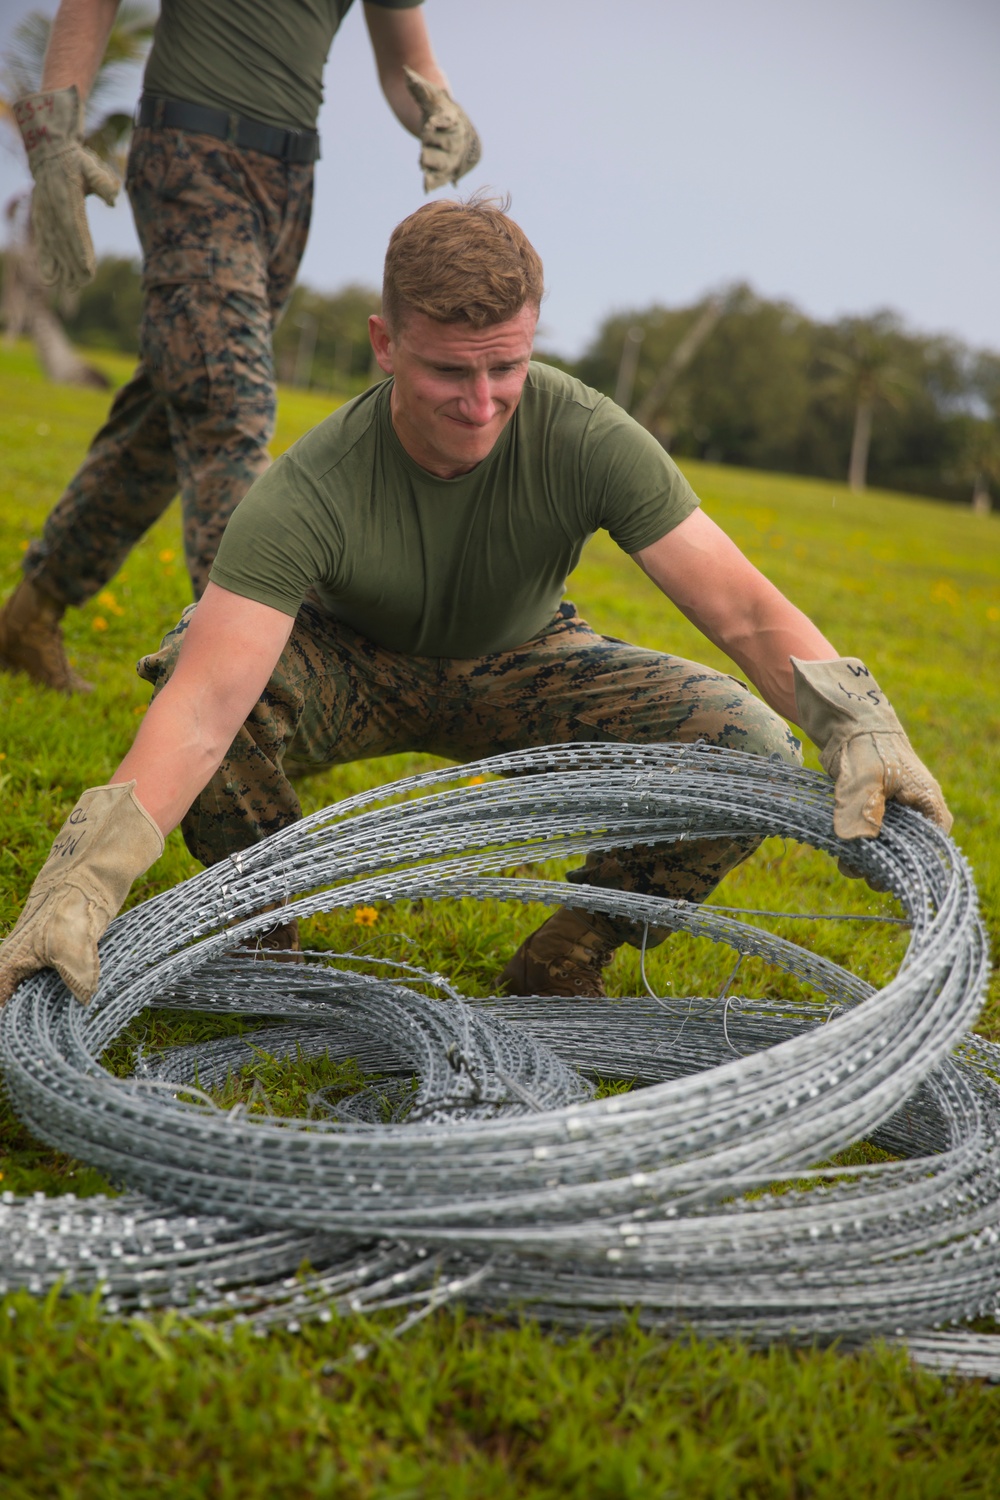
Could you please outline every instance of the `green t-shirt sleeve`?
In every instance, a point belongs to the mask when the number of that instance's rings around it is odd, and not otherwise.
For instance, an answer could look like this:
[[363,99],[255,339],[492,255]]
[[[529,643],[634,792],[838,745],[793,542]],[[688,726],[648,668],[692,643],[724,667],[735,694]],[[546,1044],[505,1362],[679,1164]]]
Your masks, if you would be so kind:
[[229,591],[267,605],[294,617],[308,590],[321,579],[335,581],[344,555],[344,539],[338,516],[313,481],[289,453],[284,455],[256,480],[228,522],[210,576],[212,581]]
[[605,528],[615,542],[630,555],[656,542],[693,512],[700,503],[692,487],[657,440],[608,398],[598,403],[590,420],[582,454],[584,491],[593,510],[594,529]]

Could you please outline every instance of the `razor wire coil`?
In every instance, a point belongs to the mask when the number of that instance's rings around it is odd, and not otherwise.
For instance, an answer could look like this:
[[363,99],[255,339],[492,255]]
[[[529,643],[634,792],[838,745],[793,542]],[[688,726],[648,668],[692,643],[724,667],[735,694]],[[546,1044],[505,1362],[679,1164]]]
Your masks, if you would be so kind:
[[[119,1199],[0,1199],[0,1289],[102,1286],[109,1312],[173,1303],[198,1315],[230,1311],[264,1329],[347,1308],[406,1307],[405,1324],[458,1295],[474,1306],[520,1305],[543,1319],[601,1327],[634,1307],[649,1326],[760,1339],[913,1335],[916,1354],[1000,1377],[1000,1356],[933,1329],[995,1312],[1000,1281],[1000,1049],[966,1035],[985,994],[986,946],[969,868],[951,840],[920,816],[890,804],[880,839],[845,845],[832,833],[832,789],[826,777],[716,747],[574,745],[505,755],[408,779],[337,803],[117,918],[102,945],[102,986],[85,1009],[50,971],[21,985],[0,1021],[0,1060],[17,1110],[36,1135],[129,1186]],[[275,921],[363,904],[458,897],[563,904],[728,945],[741,958],[754,954],[813,988],[819,1003],[717,997],[465,1001],[443,975],[377,960],[362,974],[322,955],[294,964],[233,954]],[[880,991],[828,960],[725,909],[503,873],[525,862],[670,839],[787,836],[849,861],[901,901],[912,936],[896,977]],[[219,1109],[207,1091],[250,1062],[256,1048],[278,1056],[351,1057],[384,1080],[340,1104],[313,1095],[308,1120]],[[105,1047],[149,1004],[268,1019],[264,1030],[138,1057],[132,1078],[114,1079],[99,1062]],[[901,1159],[851,1168],[814,1166],[861,1138],[884,1146]],[[590,1077],[635,1078],[633,1092],[595,1100]]]

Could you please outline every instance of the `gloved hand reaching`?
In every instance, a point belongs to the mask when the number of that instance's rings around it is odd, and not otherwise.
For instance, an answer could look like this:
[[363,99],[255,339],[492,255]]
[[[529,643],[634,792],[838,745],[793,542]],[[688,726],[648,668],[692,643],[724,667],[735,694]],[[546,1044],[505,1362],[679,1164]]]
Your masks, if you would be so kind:
[[478,134],[465,112],[451,97],[446,89],[429,81],[404,64],[407,87],[422,113],[420,166],[423,170],[424,191],[428,192],[449,182],[454,183],[480,161],[481,149]]
[[113,171],[82,143],[82,104],[76,86],[26,95],[15,102],[13,111],[22,135],[35,185],[32,199],[31,218],[40,279],[65,291],[78,290],[94,277],[96,261],[85,210],[85,195],[95,193],[112,206],[121,185]]
[[0,948],[0,1006],[6,1002],[23,979],[47,967],[55,968],[78,1000],[88,1001],[97,989],[100,970],[97,944],[123,903],[133,881],[146,871],[161,854],[165,843],[158,827],[134,794],[135,781],[86,790],[70,813],[30,891],[20,918]]
[[807,662],[791,657],[798,722],[820,750],[820,762],[836,783],[834,831],[842,839],[875,838],[880,832],[886,800],[894,800],[917,810],[948,833],[953,821],[938,784],[914,752],[890,703],[865,665],[858,658],[843,658],[830,661]]

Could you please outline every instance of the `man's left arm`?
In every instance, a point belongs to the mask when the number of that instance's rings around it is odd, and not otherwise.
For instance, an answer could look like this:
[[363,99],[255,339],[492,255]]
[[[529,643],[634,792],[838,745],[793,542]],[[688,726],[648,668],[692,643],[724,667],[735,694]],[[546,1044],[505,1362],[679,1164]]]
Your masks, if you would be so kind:
[[836,659],[838,651],[803,612],[791,603],[746,557],[732,540],[699,508],[658,541],[634,554],[634,560],[659,588],[704,635],[727,654],[746,673],[768,704],[784,717],[798,723],[791,656],[807,661]]
[[880,830],[885,800],[894,799],[916,808],[948,831],[953,823],[939,786],[915,754],[892,707],[867,668],[856,658],[843,658],[807,616],[778,590],[707,515],[698,509],[658,541],[634,554],[634,560],[694,625],[741,667],[773,709],[804,728],[819,750],[821,762],[836,784],[835,832],[842,838],[875,837]]
[[421,6],[396,8],[365,1],[364,13],[381,86],[388,103],[404,128],[421,140],[420,166],[423,170],[425,192],[457,180],[477,164],[481,151],[478,135],[464,110],[451,96],[449,82],[436,60]]

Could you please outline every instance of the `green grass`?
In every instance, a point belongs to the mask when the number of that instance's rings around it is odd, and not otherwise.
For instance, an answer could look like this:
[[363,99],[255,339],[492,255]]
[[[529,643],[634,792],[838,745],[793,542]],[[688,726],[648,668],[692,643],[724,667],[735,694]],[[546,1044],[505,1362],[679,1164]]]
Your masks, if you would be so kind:
[[990,1496],[1000,1481],[1000,1402],[973,1384],[951,1385],[909,1368],[901,1354],[880,1348],[851,1359],[831,1351],[750,1350],[698,1341],[666,1342],[632,1327],[597,1343],[580,1335],[558,1341],[529,1325],[504,1327],[444,1312],[397,1343],[376,1339],[373,1357],[353,1364],[348,1351],[372,1329],[351,1321],[260,1344],[240,1329],[227,1341],[213,1328],[186,1334],[169,1316],[124,1332],[99,1321],[84,1303],[73,1309],[10,1298],[12,1350],[0,1368],[0,1387],[10,1415],[0,1448],[0,1478],[10,1499],[111,1500],[127,1496],[244,1500],[307,1496],[518,1500],[525,1496],[571,1496],[583,1500],[722,1497],[933,1497]]
[[[609,1496],[992,1496],[1000,1480],[1000,1391],[914,1373],[899,1352],[796,1351],[658,1339],[631,1327],[595,1341],[441,1312],[395,1345],[374,1332],[375,1355],[358,1365],[340,1362],[352,1345],[374,1334],[351,1320],[263,1341],[160,1316],[137,1328],[100,1321],[86,1300],[16,1297],[0,1310],[0,1494],[15,1496]],[[1000,866],[995,835],[1000,804],[1000,518],[881,493],[852,496],[841,486],[689,463],[686,468],[708,511],[844,652],[864,657],[889,689],[918,749],[941,780],[956,817],[955,835],[975,870],[995,951],[1000,947]],[[67,807],[84,787],[104,781],[129,743],[149,695],[132,670],[189,601],[176,509],[149,533],[105,595],[66,618],[70,656],[97,685],[91,699],[68,701],[0,673],[0,932],[13,920]],[[0,352],[0,594],[17,582],[20,555],[74,469],[108,405],[106,396],[45,385],[26,346]],[[306,936],[314,946],[409,960],[446,973],[471,994],[491,993],[496,972],[540,913],[485,903],[414,903],[378,909],[370,926],[349,911],[312,920]],[[597,630],[722,666],[722,659],[604,537],[589,547],[570,592]],[[719,888],[720,903],[781,910],[893,913],[895,903],[839,876],[826,856],[774,839]],[[92,1193],[105,1187],[96,1171],[40,1146],[0,1103],[0,1186],[18,1191]],[[790,922],[772,925],[880,984],[896,970],[906,939],[899,927]],[[712,993],[730,973],[731,951],[676,937],[648,957],[649,976],[664,994]],[[298,1070],[260,1057],[255,1071],[230,1082],[231,1097],[293,1110],[318,1082],[354,1087],[357,1079],[317,1060]],[[306,810],[434,762],[401,756],[344,767],[301,783]],[[214,1017],[145,1015],[109,1055],[110,1066],[126,1068],[129,1045],[193,1041],[221,1029]],[[282,391],[276,452],[329,410],[323,398]],[[176,834],[164,857],[132,893],[136,902],[195,871]],[[810,991],[747,959],[735,987],[747,995],[806,996]],[[625,949],[611,974],[617,994],[639,988],[637,954]],[[1000,990],[995,983],[980,1029],[1000,1036]],[[95,356],[116,380],[127,376],[127,362]]]

